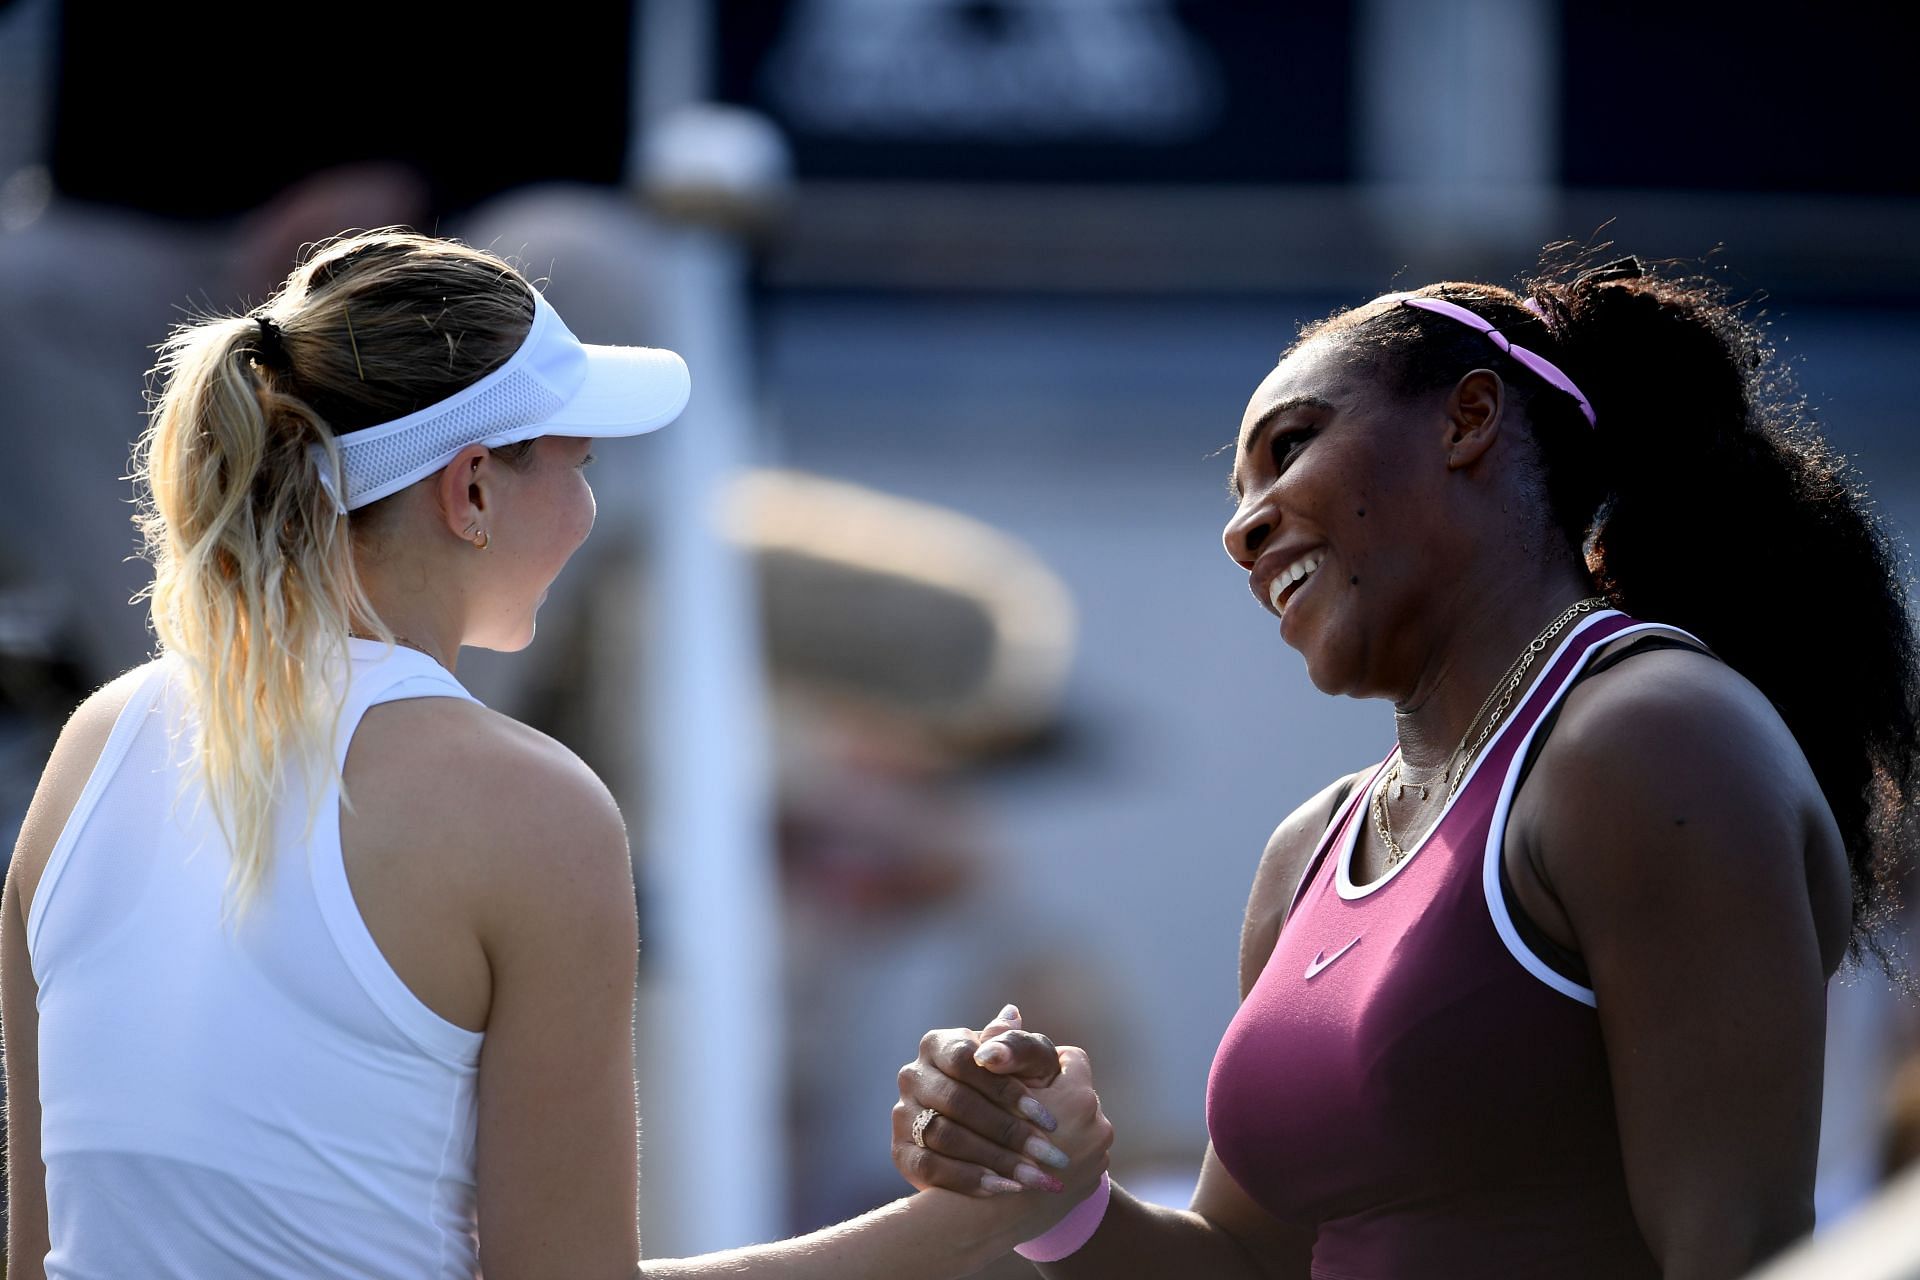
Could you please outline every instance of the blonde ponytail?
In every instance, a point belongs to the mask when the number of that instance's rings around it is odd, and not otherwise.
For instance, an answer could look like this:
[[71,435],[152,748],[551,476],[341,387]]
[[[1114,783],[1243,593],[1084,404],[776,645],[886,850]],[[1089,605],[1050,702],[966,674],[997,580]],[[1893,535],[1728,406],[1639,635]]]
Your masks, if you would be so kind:
[[164,342],[155,372],[161,385],[134,460],[142,504],[136,520],[155,571],[149,594],[153,629],[163,651],[183,664],[194,719],[189,750],[229,853],[228,906],[243,909],[270,872],[276,802],[290,776],[307,779],[309,830],[316,803],[339,774],[332,754],[341,693],[326,673],[342,669],[351,632],[393,640],[366,596],[355,568],[354,533],[379,524],[380,503],[341,517],[321,480],[320,465],[338,466],[334,435],[386,420],[450,395],[505,361],[524,337],[532,317],[532,288],[503,260],[453,242],[387,230],[348,237],[319,248],[258,317],[220,317],[183,324]]
[[253,319],[223,319],[181,328],[163,346],[158,371],[166,384],[136,457],[147,501],[138,521],[156,574],[150,591],[152,624],[162,649],[183,662],[195,718],[193,748],[208,801],[230,849],[229,900],[243,905],[262,882],[272,850],[273,802],[288,768],[302,764],[316,799],[332,776],[332,729],[339,705],[328,681],[309,677],[344,661],[346,640],[355,620],[374,621],[354,568],[345,520],[337,515],[306,447],[332,436],[304,404],[271,390],[271,376],[257,364],[259,327]]

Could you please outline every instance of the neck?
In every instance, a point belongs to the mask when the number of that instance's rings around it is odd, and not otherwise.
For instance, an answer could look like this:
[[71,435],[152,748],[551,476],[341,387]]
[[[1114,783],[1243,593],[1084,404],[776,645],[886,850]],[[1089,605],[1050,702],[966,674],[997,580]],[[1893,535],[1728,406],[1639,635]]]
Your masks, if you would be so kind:
[[[450,673],[454,672],[457,659],[458,646],[449,651],[438,645],[414,639],[403,630],[389,625],[394,644],[399,647],[411,649],[429,656]],[[370,625],[364,629],[357,627],[348,633],[354,638],[377,641],[381,640],[375,628]]]
[[461,623],[462,614],[450,600],[440,598],[431,588],[432,575],[407,575],[408,579],[402,582],[387,564],[376,567],[363,564],[360,573],[362,587],[378,618],[402,644],[427,654],[450,672],[455,672],[464,629]]
[[[1441,782],[1470,729],[1477,737],[1496,713],[1491,705],[1478,724],[1474,719],[1491,692],[1533,639],[1571,605],[1594,593],[1579,569],[1564,563],[1521,578],[1506,576],[1456,592],[1448,612],[1456,622],[1431,653],[1410,695],[1396,703],[1396,723],[1406,782]],[[1530,682],[1546,659],[1545,652],[1536,657],[1524,680]],[[1564,628],[1548,645],[1549,650],[1566,636]]]

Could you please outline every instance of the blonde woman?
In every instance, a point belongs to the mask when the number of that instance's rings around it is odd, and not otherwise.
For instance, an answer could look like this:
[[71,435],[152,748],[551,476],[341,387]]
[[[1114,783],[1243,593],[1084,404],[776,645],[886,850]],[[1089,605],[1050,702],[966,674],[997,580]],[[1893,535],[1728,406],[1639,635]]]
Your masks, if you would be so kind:
[[453,675],[460,647],[524,648],[545,590],[590,531],[595,505],[585,474],[596,439],[663,427],[688,399],[686,367],[670,351],[582,346],[526,281],[499,258],[447,241],[381,231],[342,239],[313,254],[258,313],[184,325],[163,347],[160,394],[138,457],[161,657],[99,690],[66,726],[34,798],[6,884],[0,955],[10,1101],[10,1275],[62,1277],[552,1277],[959,1276],[1050,1226],[1101,1178],[1110,1132],[1074,1051],[1048,1104],[1061,1123],[1042,1153],[1066,1168],[1010,1167],[1040,1194],[995,1173],[962,1194],[928,1191],[812,1237],[693,1261],[638,1264],[631,1017],[637,921],[621,816],[601,781],[563,746],[474,702]]

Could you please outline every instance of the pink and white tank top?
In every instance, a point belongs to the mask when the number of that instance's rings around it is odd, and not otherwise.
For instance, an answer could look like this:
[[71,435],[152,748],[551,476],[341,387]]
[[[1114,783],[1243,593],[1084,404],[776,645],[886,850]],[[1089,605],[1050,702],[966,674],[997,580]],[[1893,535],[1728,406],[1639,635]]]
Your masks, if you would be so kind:
[[1485,748],[1434,828],[1393,869],[1366,886],[1351,881],[1351,854],[1391,753],[1336,815],[1310,864],[1271,957],[1218,1048],[1208,1088],[1208,1125],[1218,1157],[1244,1190],[1277,1217],[1314,1233],[1314,1280],[1451,1280],[1455,1277],[1625,1278],[1658,1275],[1630,1210],[1594,993],[1531,945],[1501,886],[1501,850],[1511,804],[1535,737],[1595,653],[1614,639],[1655,626],[1607,609],[1587,616],[1563,638]]

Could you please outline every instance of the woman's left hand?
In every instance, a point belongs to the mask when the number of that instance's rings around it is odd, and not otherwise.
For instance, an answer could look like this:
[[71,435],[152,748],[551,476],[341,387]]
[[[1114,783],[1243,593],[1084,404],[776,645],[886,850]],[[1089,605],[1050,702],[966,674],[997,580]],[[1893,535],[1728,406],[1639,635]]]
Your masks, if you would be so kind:
[[[1113,1132],[1100,1108],[1085,1053],[1076,1048],[1057,1049],[1047,1037],[1023,1030],[1018,1009],[1010,1005],[982,1031],[960,1028],[931,1031],[922,1040],[919,1056],[899,1071],[900,1099],[893,1111],[894,1162],[916,1189],[939,1187],[974,1196],[1006,1194],[1026,1189],[1058,1194],[1093,1184],[1104,1167]],[[1098,1165],[1090,1176],[1084,1173],[1088,1163]]]

